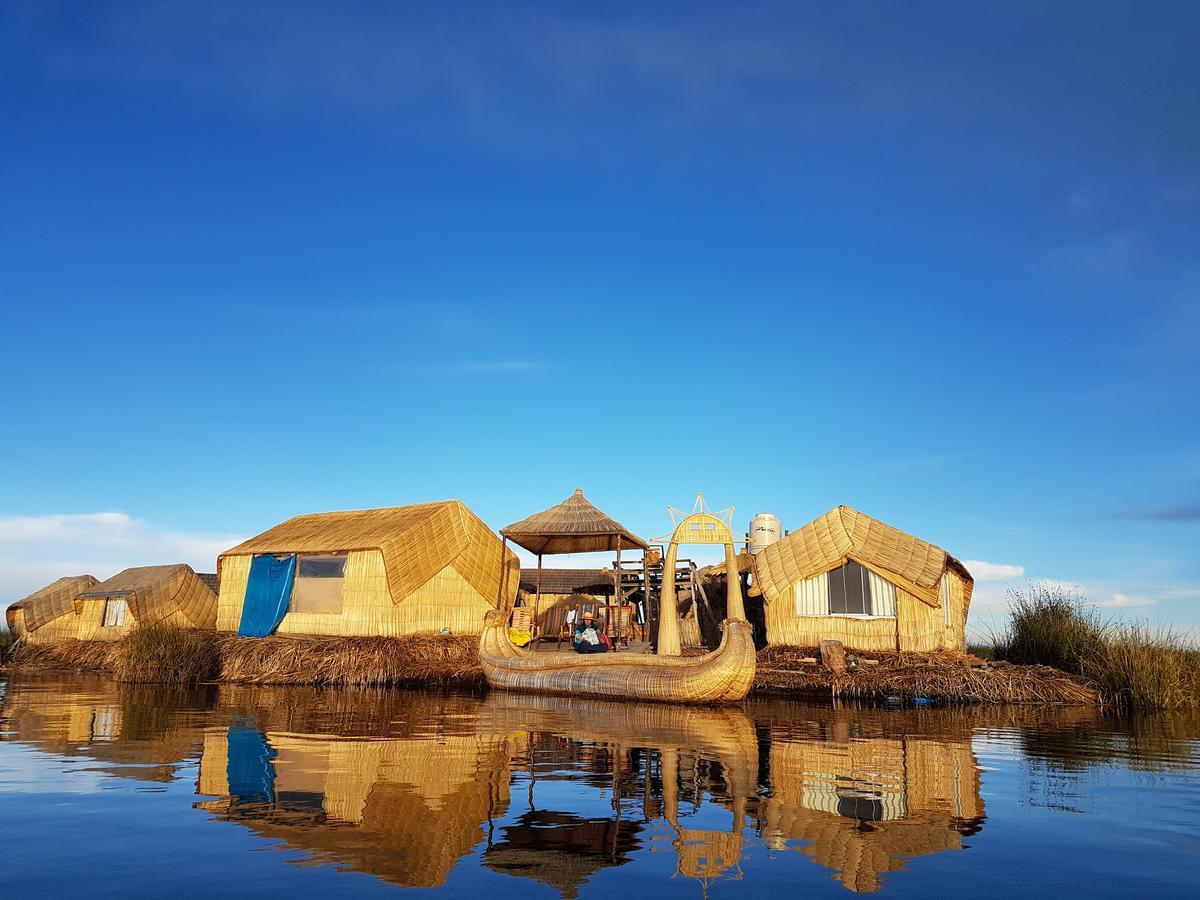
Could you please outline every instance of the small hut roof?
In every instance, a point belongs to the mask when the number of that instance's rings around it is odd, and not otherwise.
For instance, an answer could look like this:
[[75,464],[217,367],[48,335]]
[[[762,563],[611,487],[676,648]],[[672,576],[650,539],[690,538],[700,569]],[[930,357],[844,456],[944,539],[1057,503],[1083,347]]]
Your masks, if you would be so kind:
[[[481,595],[494,603],[500,591],[501,566],[501,541],[462,501],[452,500],[407,506],[298,515],[224,552],[218,562],[218,574],[222,558],[235,555],[338,552],[358,550],[379,550],[383,556],[392,602],[399,603],[448,566],[454,566]],[[508,594],[515,596],[520,562],[512,551],[506,551]]]
[[25,628],[31,632],[61,616],[74,611],[73,601],[79,593],[100,583],[93,575],[80,575],[60,578],[30,595],[10,605],[5,613],[10,631],[13,628],[17,611],[24,610]]
[[[610,594],[614,593],[613,573],[602,569],[566,569],[544,568],[541,571],[541,594],[562,594],[583,593]],[[537,586],[538,568],[521,568],[520,587],[527,592],[534,592]]]
[[584,495],[582,489],[576,489],[574,494],[559,504],[506,527],[500,532],[507,539],[536,554],[612,551],[623,549],[648,549],[647,542],[595,507]]
[[116,575],[77,594],[75,601],[121,597],[128,599],[129,608],[140,624],[164,620],[176,611],[180,612],[196,627],[215,627],[217,596],[197,575],[191,567],[185,564],[165,565],[127,568]]
[[797,582],[837,568],[852,559],[885,575],[891,574],[907,589],[923,599],[936,604],[939,581],[947,568],[953,568],[970,581],[972,577],[961,563],[941,548],[899,530],[847,506],[838,506],[753,556],[754,593],[764,595],[768,601]]

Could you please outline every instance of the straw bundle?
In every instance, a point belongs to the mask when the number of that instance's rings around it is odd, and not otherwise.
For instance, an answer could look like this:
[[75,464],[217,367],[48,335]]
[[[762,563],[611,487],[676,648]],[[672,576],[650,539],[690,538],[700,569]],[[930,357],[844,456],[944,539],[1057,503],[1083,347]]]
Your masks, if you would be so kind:
[[759,652],[755,688],[756,692],[783,694],[810,693],[843,698],[874,699],[922,697],[947,703],[1045,703],[1100,704],[1100,694],[1091,682],[1045,666],[980,665],[981,661],[954,653],[872,653],[861,656],[876,659],[877,665],[862,665],[841,675],[832,675],[824,667],[803,661],[820,655],[815,648],[771,646]]
[[418,634],[398,638],[346,637],[311,640],[276,638],[249,640],[223,635],[216,638],[221,660],[220,679],[227,681],[255,684],[295,684],[341,686],[379,686],[413,684],[433,684],[475,686],[483,684],[483,673],[478,660],[477,639],[473,637]]
[[89,641],[68,639],[49,643],[26,643],[18,648],[12,661],[15,667],[34,669],[114,673],[120,644],[106,641]]

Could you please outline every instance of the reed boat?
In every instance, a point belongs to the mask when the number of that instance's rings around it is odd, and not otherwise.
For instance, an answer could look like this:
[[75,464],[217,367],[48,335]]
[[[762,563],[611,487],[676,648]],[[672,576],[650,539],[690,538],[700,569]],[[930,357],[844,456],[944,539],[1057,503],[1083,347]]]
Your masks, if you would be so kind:
[[490,612],[481,635],[479,657],[486,679],[494,689],[598,698],[715,705],[739,702],[747,695],[755,678],[756,656],[750,625],[743,620],[726,620],[720,646],[709,654],[693,657],[620,654],[570,655],[532,652],[515,647],[508,638],[505,617],[496,612]]
[[[668,506],[675,527],[672,534],[655,540],[668,544],[662,572],[675,573],[680,544],[724,545],[727,577],[727,615],[719,648],[703,656],[682,657],[674,577],[663,577],[656,655],[612,654],[582,655],[540,654],[515,647],[508,638],[508,609],[500,602],[486,615],[478,655],[486,678],[491,687],[508,690],[618,700],[635,700],[710,705],[737,703],[747,695],[755,679],[756,657],[751,628],[746,619],[731,528],[733,507],[713,515],[699,493],[690,515]],[[505,543],[511,540],[538,556],[538,581],[533,610],[535,623],[541,592],[541,557],[546,553],[616,551],[614,592],[618,603],[627,599],[619,575],[621,549],[649,550],[648,543],[593,506],[578,488],[572,497],[553,507],[500,530]],[[649,565],[644,554],[643,570]]]

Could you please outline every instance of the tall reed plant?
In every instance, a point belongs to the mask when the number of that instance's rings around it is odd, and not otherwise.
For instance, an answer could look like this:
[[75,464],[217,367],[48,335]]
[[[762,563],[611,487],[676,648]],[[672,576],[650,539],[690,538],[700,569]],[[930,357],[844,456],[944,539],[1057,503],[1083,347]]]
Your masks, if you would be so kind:
[[0,629],[0,663],[6,661],[12,654],[17,643],[17,638],[12,632],[6,629]]
[[1068,591],[1056,586],[1031,585],[1027,590],[1009,592],[1009,620],[1006,628],[992,638],[995,658],[1028,665],[1044,665],[1089,678],[1097,684],[1107,702],[1124,707],[1146,709],[1200,709],[1200,651],[1170,629],[1156,630],[1143,624],[1116,622],[1104,619],[1079,591]]
[[114,668],[114,676],[121,682],[172,684],[183,684],[213,680],[219,672],[220,661],[215,632],[182,628],[160,624],[145,624],[133,629],[120,643]]

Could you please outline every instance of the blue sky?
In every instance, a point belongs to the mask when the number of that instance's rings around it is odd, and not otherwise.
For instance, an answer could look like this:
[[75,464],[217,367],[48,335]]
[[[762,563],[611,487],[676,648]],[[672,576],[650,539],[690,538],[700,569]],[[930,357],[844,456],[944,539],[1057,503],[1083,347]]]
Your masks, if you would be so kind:
[[207,569],[219,549],[296,513],[461,497],[495,528],[563,499],[575,487],[643,535],[668,531],[666,504],[688,505],[698,489],[744,524],[758,510],[774,511],[791,529],[844,502],[975,561],[981,617],[1010,586],[1044,578],[1078,586],[1115,614],[1200,627],[1200,57],[1193,50],[1200,12],[1189,3],[773,5],[354,4],[23,3],[0,3],[0,304],[6,439],[0,443],[0,592],[11,601],[58,575],[185,559]]

